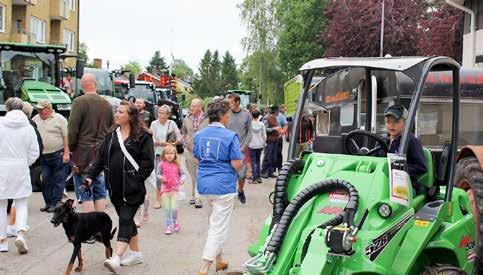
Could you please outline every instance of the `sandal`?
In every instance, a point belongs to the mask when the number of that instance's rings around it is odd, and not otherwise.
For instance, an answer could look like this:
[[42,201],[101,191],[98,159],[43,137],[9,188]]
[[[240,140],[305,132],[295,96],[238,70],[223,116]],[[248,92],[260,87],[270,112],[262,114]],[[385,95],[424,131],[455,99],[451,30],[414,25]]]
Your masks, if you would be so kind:
[[193,199],[190,199],[189,203],[190,205],[194,205],[196,203],[196,199],[195,198],[191,198]]
[[201,199],[197,198],[195,200],[194,206],[195,204],[195,208],[202,208],[202,203]]

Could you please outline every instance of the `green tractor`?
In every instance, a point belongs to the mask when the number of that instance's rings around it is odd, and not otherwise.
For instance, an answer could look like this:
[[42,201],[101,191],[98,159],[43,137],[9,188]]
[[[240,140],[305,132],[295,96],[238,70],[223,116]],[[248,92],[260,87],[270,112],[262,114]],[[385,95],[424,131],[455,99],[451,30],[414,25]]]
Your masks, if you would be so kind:
[[[454,186],[456,170],[460,121],[460,65],[449,57],[423,57],[391,58],[331,58],[314,60],[302,66],[300,72],[304,80],[303,91],[298,102],[291,137],[299,132],[301,115],[315,113],[316,134],[313,143],[314,152],[302,152],[300,158],[294,157],[296,139],[290,138],[289,160],[279,172],[272,195],[273,212],[263,225],[258,241],[249,247],[250,258],[244,265],[245,274],[307,275],[326,274],[476,274],[481,266],[481,241],[478,211],[483,205],[479,199],[483,173],[477,169],[467,176],[475,194]],[[429,72],[447,72],[450,85],[450,104],[443,112],[450,112],[450,117],[437,125],[425,124],[426,128],[445,124],[449,130],[439,137],[444,143],[423,148],[428,171],[417,180],[423,191],[415,192],[406,171],[406,155],[409,137],[418,122],[426,119],[420,109],[427,98],[423,96]],[[403,103],[409,111],[406,127],[402,135],[399,154],[387,154],[386,141],[378,134],[383,132],[380,123],[385,106]],[[428,134],[433,130],[418,128],[416,136]],[[471,119],[481,119],[479,110]],[[313,82],[314,77],[320,77],[319,81]]]
[[55,110],[65,116],[70,115],[71,101],[69,96],[59,88],[61,79],[60,64],[59,60],[66,50],[65,46],[49,45],[41,45],[25,44],[2,42],[0,45],[0,114],[5,114],[4,103],[9,97],[19,97],[23,100],[31,103],[34,105],[40,100],[47,99],[51,102]]

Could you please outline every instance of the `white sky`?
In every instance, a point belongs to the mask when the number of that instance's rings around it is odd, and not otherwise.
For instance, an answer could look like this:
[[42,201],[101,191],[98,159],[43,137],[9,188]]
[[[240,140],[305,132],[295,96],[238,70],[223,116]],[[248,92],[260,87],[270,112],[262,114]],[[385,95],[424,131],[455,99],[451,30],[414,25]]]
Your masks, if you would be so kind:
[[90,59],[99,58],[103,59],[103,67],[106,67],[106,60],[110,61],[110,69],[116,69],[132,60],[139,61],[145,68],[156,50],[160,50],[166,61],[171,62],[171,53],[178,59],[184,59],[196,73],[201,58],[207,49],[219,51],[220,57],[228,50],[235,58],[238,65],[245,55],[241,45],[241,40],[246,34],[245,28],[241,25],[240,12],[236,5],[243,0],[135,0],[131,1],[119,0],[81,0],[80,5],[80,41],[88,44],[88,55]]

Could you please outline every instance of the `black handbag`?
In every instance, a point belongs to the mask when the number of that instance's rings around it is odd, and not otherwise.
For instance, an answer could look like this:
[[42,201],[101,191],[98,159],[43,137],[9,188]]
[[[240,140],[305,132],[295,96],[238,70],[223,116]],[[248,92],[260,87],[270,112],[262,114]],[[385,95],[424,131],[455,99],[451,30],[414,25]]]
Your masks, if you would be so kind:
[[[172,143],[176,142],[177,138],[176,133],[174,130],[170,132],[169,131],[169,125],[168,128],[166,136],[166,142],[171,143]],[[184,148],[182,143],[180,143],[176,145],[175,144],[177,151],[178,154],[182,154],[184,152]],[[172,121],[168,122],[171,123],[171,122]]]

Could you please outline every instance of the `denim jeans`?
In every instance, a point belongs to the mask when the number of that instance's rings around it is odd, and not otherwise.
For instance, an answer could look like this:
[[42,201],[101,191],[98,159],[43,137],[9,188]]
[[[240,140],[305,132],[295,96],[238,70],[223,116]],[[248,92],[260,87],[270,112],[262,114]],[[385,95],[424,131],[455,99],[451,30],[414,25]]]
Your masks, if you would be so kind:
[[61,202],[62,197],[65,186],[65,182],[67,175],[67,171],[68,165],[63,162],[63,150],[47,154],[43,154],[40,159],[40,164],[42,168],[42,193],[46,206],[55,206]]
[[278,142],[276,141],[266,141],[267,144],[265,148],[264,155],[262,170],[261,172],[263,173],[267,173],[270,175],[274,173],[276,168],[276,162],[278,147]]
[[249,150],[250,154],[250,158],[252,173],[252,179],[255,180],[260,178],[261,174],[261,165],[260,160],[261,154],[263,149],[252,149],[250,148]]

